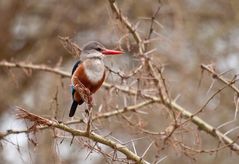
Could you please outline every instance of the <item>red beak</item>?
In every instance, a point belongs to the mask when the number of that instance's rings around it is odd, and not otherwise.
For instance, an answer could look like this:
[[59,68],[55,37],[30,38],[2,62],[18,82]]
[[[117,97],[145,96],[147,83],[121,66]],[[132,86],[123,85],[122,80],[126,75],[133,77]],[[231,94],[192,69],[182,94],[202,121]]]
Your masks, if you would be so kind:
[[125,53],[123,51],[119,51],[115,50],[104,49],[102,52],[102,54],[107,55],[117,55]]

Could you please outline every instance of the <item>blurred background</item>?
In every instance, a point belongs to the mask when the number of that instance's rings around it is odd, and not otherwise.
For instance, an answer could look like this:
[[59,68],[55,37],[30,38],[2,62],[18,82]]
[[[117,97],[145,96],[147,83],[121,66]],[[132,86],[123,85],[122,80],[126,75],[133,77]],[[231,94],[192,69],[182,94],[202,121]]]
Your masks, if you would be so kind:
[[[147,38],[150,28],[151,18],[160,6],[152,36],[155,40],[149,44],[148,49],[156,48],[157,52],[152,54],[155,64],[165,65],[164,73],[172,98],[179,97],[177,102],[191,112],[196,111],[210,95],[222,85],[216,81],[214,86],[209,90],[213,80],[209,74],[204,72],[200,88],[198,86],[201,76],[200,64],[214,64],[219,72],[230,71],[223,75],[230,79],[239,72],[239,0],[233,0],[149,0],[117,0],[121,11],[133,25],[137,25],[137,30],[143,38]],[[5,60],[13,62],[21,62],[37,64],[44,64],[70,73],[72,66],[77,60],[64,49],[57,36],[68,36],[81,46],[92,40],[101,41],[107,48],[118,48],[121,39],[127,32],[113,15],[108,1],[86,0],[21,0],[0,0],[0,61]],[[0,130],[5,131],[9,129],[24,129],[26,123],[15,119],[15,106],[21,106],[34,113],[52,118],[56,110],[56,119],[65,121],[70,120],[68,114],[71,103],[70,78],[62,78],[55,74],[43,72],[0,67]],[[107,163],[106,159],[98,153],[93,153],[87,158],[89,151],[85,148],[81,138],[70,146],[70,139],[54,138],[54,130],[44,130],[33,136],[23,134],[7,136],[7,140],[1,140],[0,156],[1,162],[13,164],[18,163],[57,163]],[[228,149],[224,149],[217,153],[209,154],[198,154],[192,158],[184,154],[171,149],[158,151],[154,146],[145,157],[149,161],[166,156],[169,157],[160,163],[170,164],[176,162],[185,163],[193,162],[195,157],[197,163],[234,163],[239,157]],[[216,127],[225,122],[232,120],[234,116],[235,106],[233,102],[234,94],[229,88],[215,97],[200,116],[209,123]],[[144,134],[139,134],[123,123],[121,118],[110,118],[95,125],[106,135],[110,132],[116,138],[124,143],[134,138],[141,138]],[[134,41],[129,39],[121,46],[129,53],[115,58],[109,57],[105,59],[106,65],[117,71],[120,70],[127,73],[138,65],[140,60],[136,58],[138,52],[133,49]],[[133,116],[145,123],[147,128],[160,131],[167,127],[170,121],[165,117],[166,113],[160,105],[150,105],[141,110],[148,111],[146,115]],[[95,95],[96,111],[108,111],[125,105],[124,96],[115,91],[111,93],[103,88]],[[210,149],[217,147],[217,140],[203,132],[199,132],[203,149]],[[142,154],[150,143],[146,137],[135,142],[138,154]],[[117,76],[109,74],[106,81],[114,83],[122,84]],[[238,125],[238,120],[228,127],[222,128],[224,132]],[[77,118],[81,118],[85,107],[80,107],[77,112]],[[237,130],[229,135],[234,140],[238,134]],[[139,77],[127,80],[126,86]],[[36,145],[29,141],[29,137],[36,141]],[[134,102],[130,98],[126,98],[129,104]],[[102,146],[105,151],[110,148]],[[158,107],[161,110],[153,110]],[[196,128],[192,124],[190,128]],[[125,46],[128,44],[133,47]]]

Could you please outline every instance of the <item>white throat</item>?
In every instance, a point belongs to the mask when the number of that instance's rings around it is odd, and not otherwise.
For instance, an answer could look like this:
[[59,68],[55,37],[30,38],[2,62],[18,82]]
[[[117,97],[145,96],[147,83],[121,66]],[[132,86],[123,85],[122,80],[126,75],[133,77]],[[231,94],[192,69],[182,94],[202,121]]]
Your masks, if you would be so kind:
[[96,83],[103,79],[104,73],[104,64],[102,60],[98,58],[90,58],[92,59],[88,59],[83,62],[84,70],[86,75],[91,82]]

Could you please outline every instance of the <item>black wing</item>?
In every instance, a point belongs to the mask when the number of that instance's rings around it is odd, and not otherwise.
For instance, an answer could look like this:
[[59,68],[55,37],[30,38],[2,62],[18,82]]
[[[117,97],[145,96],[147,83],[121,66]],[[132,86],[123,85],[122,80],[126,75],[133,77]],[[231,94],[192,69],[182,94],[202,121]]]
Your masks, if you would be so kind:
[[[71,84],[72,93],[73,103],[72,103],[69,115],[69,117],[73,117],[75,113],[77,106],[82,104],[84,102],[82,99],[80,102],[76,102],[74,99],[74,95],[75,91],[76,91],[72,85]],[[77,68],[78,66],[81,62],[80,60],[78,61],[74,64],[74,65],[72,69],[72,71],[71,75],[73,75],[73,74]]]
[[[77,68],[78,66],[81,62],[80,60],[78,61],[74,64],[74,65],[72,69],[72,71],[71,75],[73,75],[73,74]],[[75,90],[73,86],[71,86],[72,96],[74,96]]]
[[78,61],[74,64],[74,65],[72,69],[72,72],[71,74],[72,76],[78,66],[81,62],[80,60]]

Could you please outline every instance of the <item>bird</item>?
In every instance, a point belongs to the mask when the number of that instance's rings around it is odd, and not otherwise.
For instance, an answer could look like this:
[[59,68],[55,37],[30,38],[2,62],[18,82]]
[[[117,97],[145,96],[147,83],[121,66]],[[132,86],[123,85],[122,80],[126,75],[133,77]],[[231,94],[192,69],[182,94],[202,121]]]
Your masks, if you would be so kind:
[[105,66],[103,60],[104,56],[107,55],[117,55],[125,53],[122,51],[113,50],[107,49],[99,42],[95,41],[90,41],[92,42],[88,42],[85,46],[83,46],[80,56],[80,59],[75,63],[72,69],[71,78],[72,97],[73,101],[70,109],[69,116],[69,117],[73,117],[76,111],[78,105],[80,105],[84,103],[84,101],[80,94],[77,91],[74,84],[75,80],[77,80],[82,84],[89,90],[91,94],[95,93],[101,86],[103,83],[105,79]]

